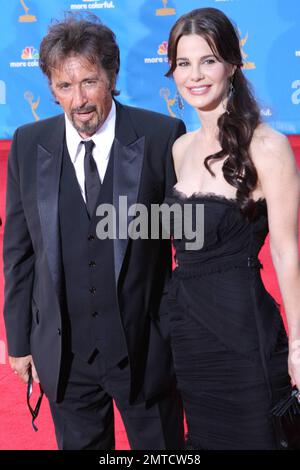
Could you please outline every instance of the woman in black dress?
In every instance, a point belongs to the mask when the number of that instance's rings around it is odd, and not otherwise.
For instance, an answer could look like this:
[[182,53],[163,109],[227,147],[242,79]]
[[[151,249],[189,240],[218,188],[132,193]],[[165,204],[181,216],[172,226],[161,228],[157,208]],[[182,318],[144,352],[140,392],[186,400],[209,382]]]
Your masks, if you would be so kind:
[[[261,122],[259,110],[242,70],[242,59],[237,32],[231,22],[221,11],[211,8],[200,8],[180,17],[170,32],[168,57],[170,66],[167,76],[173,76],[180,94],[197,112],[202,125],[200,129],[188,133],[177,140],[173,148],[173,156],[178,182],[166,201],[170,206],[175,203],[184,209],[184,205],[191,205],[194,226],[196,222],[196,205],[204,204],[204,225],[196,228],[204,231],[204,242],[202,248],[187,249],[187,238],[174,236],[177,264],[169,287],[168,301],[171,324],[171,335],[176,372],[184,403],[188,427],[189,447],[197,449],[273,449],[277,446],[272,427],[270,411],[274,403],[287,393],[292,383],[300,387],[300,365],[296,359],[300,352],[300,277],[297,234],[299,197],[299,179],[294,158],[286,137]],[[286,312],[289,331],[288,341],[277,304],[265,289],[261,279],[258,255],[269,230],[272,256],[279,282]],[[176,212],[173,229],[180,223]]]

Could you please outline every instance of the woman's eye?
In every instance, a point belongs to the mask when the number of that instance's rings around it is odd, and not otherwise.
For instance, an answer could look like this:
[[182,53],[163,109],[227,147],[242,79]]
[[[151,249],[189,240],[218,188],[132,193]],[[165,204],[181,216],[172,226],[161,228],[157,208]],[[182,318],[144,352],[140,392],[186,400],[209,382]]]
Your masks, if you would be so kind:
[[216,60],[212,58],[208,59],[207,59],[202,63],[210,65],[216,63]]

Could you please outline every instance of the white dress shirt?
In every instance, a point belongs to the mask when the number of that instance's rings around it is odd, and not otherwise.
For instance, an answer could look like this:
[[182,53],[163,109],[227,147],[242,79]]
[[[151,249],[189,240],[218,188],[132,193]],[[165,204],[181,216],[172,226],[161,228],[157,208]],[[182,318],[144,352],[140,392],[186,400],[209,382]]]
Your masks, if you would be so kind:
[[79,184],[84,201],[86,202],[85,193],[85,184],[84,163],[85,147],[81,142],[85,140],[93,140],[95,144],[93,151],[93,156],[96,163],[101,182],[103,182],[109,159],[111,149],[115,135],[116,109],[114,101],[112,101],[112,106],[107,118],[99,130],[92,136],[88,139],[83,139],[69,120],[65,113],[66,135],[66,142],[69,154],[75,170],[77,179]]

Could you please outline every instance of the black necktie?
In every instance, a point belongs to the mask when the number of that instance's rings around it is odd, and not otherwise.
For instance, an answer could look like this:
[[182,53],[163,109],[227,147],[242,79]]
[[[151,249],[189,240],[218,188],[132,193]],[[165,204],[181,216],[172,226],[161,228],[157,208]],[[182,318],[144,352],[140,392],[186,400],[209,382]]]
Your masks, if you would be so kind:
[[98,199],[101,183],[98,172],[96,163],[93,157],[92,152],[94,145],[93,139],[88,141],[82,141],[85,147],[84,165],[85,181],[85,189],[86,203],[88,211],[91,219]]

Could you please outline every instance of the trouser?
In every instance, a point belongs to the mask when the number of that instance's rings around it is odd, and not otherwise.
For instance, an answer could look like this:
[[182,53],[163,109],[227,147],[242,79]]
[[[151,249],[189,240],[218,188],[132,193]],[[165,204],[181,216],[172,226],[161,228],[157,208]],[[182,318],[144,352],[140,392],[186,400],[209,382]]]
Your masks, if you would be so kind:
[[[113,398],[120,412],[124,423],[131,449],[155,450],[170,449],[184,449],[183,414],[181,400],[176,388],[175,384],[164,393],[148,402],[129,405],[125,397],[129,395],[128,365],[122,368],[117,367],[107,371],[103,360],[99,353],[90,364],[84,361],[77,355],[73,355],[68,381],[63,399],[60,403],[50,402],[50,407],[54,423],[58,448],[62,450],[110,450],[115,448]],[[114,390],[118,390],[118,394],[114,394]]]

